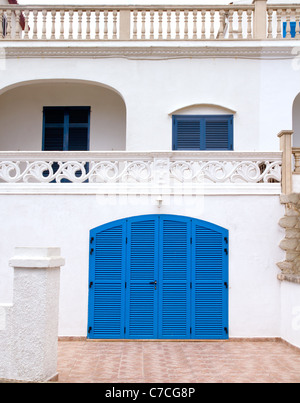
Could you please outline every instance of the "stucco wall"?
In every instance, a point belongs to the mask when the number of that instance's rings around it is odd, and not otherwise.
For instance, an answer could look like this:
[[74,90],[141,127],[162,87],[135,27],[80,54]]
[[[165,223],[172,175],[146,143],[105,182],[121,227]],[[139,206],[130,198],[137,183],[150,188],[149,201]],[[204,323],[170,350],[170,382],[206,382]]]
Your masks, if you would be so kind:
[[146,214],[179,214],[202,219],[227,228],[230,236],[229,253],[229,305],[230,337],[278,337],[280,333],[280,283],[277,279],[278,270],[276,263],[284,259],[283,252],[278,245],[284,235],[277,223],[284,214],[284,207],[280,204],[278,196],[208,196],[195,200],[185,199],[183,206],[181,199],[166,199],[159,210],[155,201],[150,198],[123,197],[117,198],[92,195],[47,195],[7,196],[1,195],[0,200],[0,218],[3,237],[0,247],[0,294],[2,302],[10,302],[12,297],[12,274],[7,262],[12,255],[15,246],[61,246],[61,254],[66,258],[66,264],[61,273],[61,282],[59,332],[59,336],[87,336],[88,295],[89,230],[102,224],[125,217]]
[[[279,151],[279,143],[277,135],[281,130],[292,129],[292,107],[295,98],[300,91],[299,70],[295,69],[292,60],[269,60],[264,57],[242,58],[227,57],[221,58],[173,58],[151,59],[135,57],[133,52],[133,56],[120,58],[78,59],[74,58],[6,59],[6,69],[0,72],[1,76],[0,92],[10,91],[0,97],[0,115],[2,123],[0,147],[4,149],[11,148],[8,139],[11,135],[24,149],[41,149],[41,110],[43,105],[58,104],[92,104],[92,123],[93,137],[100,140],[92,144],[92,149],[121,149],[118,138],[122,137],[124,148],[124,109],[123,100],[126,106],[126,150],[170,150],[172,146],[172,113],[188,106],[200,105],[205,108],[213,106],[225,108],[234,114],[234,151]],[[18,90],[9,90],[24,83],[43,82],[46,80],[57,80],[61,83],[71,80],[80,80],[82,86],[75,91],[73,85],[49,86],[34,87],[28,86]],[[116,90],[116,94],[98,86],[84,88],[84,82],[100,84]],[[35,141],[29,140],[34,135]],[[27,122],[33,117],[32,123]]]

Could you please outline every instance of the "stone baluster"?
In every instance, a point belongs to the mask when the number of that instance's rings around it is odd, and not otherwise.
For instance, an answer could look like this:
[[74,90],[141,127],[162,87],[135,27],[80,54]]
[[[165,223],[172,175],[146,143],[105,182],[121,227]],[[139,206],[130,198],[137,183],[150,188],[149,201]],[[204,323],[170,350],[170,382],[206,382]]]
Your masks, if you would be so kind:
[[278,9],[277,12],[277,30],[276,39],[281,39],[282,37],[282,9]]
[[90,40],[91,38],[91,12],[92,11],[88,10],[86,12],[86,40]]
[[290,26],[291,18],[291,9],[287,9],[286,12],[286,38],[289,39],[291,38],[291,24]]
[[158,14],[159,23],[158,28],[158,39],[161,40],[163,39],[163,11],[159,11]]
[[247,10],[247,39],[252,39],[252,10]]
[[153,10],[151,10],[150,13],[150,39],[153,40],[154,38],[154,16],[155,14]]
[[55,40],[56,36],[56,31],[55,27],[56,21],[56,10],[52,10],[51,13],[52,20],[51,29],[51,40]]
[[176,40],[179,40],[180,38],[180,11],[178,10],[177,9],[175,14],[176,18]]
[[293,148],[292,150],[294,157],[295,164],[294,173],[299,174],[300,174],[300,148]]
[[197,10],[193,10],[193,39],[196,40],[198,35],[197,34],[197,20],[198,14]]
[[139,11],[135,10],[133,12],[133,40],[137,40],[137,24],[138,16],[138,12]]
[[12,29],[12,14],[11,10],[7,10],[6,14],[7,18],[7,22],[6,35],[6,39],[12,39],[12,34],[11,36],[12,32],[11,33]]
[[20,24],[20,20],[21,12],[18,8],[16,11],[15,9],[15,16],[16,20],[15,27],[15,32],[14,39],[19,40],[21,37],[20,28],[21,30]]
[[167,12],[167,40],[170,40],[171,38],[171,12],[169,9]]
[[206,20],[206,10],[202,10],[201,15],[202,16],[201,23],[201,39],[204,40],[206,39],[206,26],[205,28]]
[[146,11],[143,10],[141,14],[141,24],[142,22],[141,29],[141,39],[144,40],[146,39],[146,26],[145,28],[146,20]]
[[60,34],[59,39],[62,40],[64,39],[64,26],[65,12],[66,11],[62,10],[60,12]]
[[272,39],[273,37],[273,9],[268,9],[267,13],[268,15],[268,33],[267,37],[268,39]]
[[42,40],[46,40],[47,38],[47,16],[48,12],[47,10],[43,10],[42,13]]
[[69,13],[69,40],[73,40],[73,22],[74,14],[73,10],[70,10]]
[[238,35],[238,39],[242,39],[243,37],[242,24],[243,12],[242,10],[238,10]]
[[215,12],[216,11],[212,10],[210,12],[210,39],[213,40],[214,38],[214,22]]
[[37,40],[38,38],[38,12],[39,11],[35,10],[33,12],[33,38],[31,39]]
[[189,11],[185,10],[184,13],[184,39],[187,40],[188,38],[188,23]]
[[234,12],[235,11],[231,10],[229,12],[229,39],[233,39],[234,38],[233,31],[233,18]]
[[100,10],[96,10],[95,13],[95,40],[99,40],[100,38]]
[[80,40],[82,39],[82,26],[83,12],[84,11],[80,10],[78,12],[78,34],[77,39]]
[[112,38],[113,40],[117,40],[117,22],[118,12],[115,10],[113,10],[113,33]]
[[4,39],[3,38],[3,17],[4,13],[3,10],[0,10],[0,40]]

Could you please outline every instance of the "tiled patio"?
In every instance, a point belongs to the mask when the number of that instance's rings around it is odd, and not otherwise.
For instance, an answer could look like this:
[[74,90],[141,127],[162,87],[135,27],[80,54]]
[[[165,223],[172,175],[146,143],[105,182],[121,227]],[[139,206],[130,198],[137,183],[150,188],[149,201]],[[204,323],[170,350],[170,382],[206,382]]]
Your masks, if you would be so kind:
[[202,383],[234,383],[300,383],[300,351],[280,341],[193,342],[142,341],[118,342],[96,341],[59,341],[58,362],[59,382],[64,383]]

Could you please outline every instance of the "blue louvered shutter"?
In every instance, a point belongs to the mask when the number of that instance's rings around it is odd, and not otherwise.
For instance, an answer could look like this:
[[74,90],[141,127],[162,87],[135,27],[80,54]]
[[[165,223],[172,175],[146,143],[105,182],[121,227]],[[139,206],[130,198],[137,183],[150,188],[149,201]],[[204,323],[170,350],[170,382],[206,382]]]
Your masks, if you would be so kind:
[[159,290],[160,301],[159,302],[159,338],[180,338],[185,339],[190,337],[190,273],[191,269],[190,250],[191,224],[191,220],[183,218],[172,219],[171,217],[165,219],[162,215],[160,223],[160,267]]
[[89,309],[89,338],[124,338],[124,318],[125,296],[125,272],[126,222],[122,222],[117,225],[110,225],[91,231],[90,280]]
[[158,291],[154,284],[149,284],[158,280],[158,216],[145,218],[144,217],[129,219],[127,226],[127,269],[126,280],[127,284],[126,293],[126,337],[140,339],[157,338],[157,309]]
[[228,328],[228,299],[227,292],[228,276],[227,259],[228,247],[225,240],[228,236],[226,230],[218,230],[209,226],[203,226],[195,222],[193,225],[193,271],[192,310],[193,323],[192,328],[192,337],[198,339],[224,339],[228,338],[227,330]]
[[233,115],[183,115],[181,116],[177,115],[173,117],[173,149],[176,150],[233,150]]
[[232,138],[233,130],[233,122],[232,117],[222,116],[217,116],[213,117],[207,117],[204,119],[205,129],[205,150],[233,150],[233,142]]
[[174,144],[173,148],[177,150],[200,150],[201,148],[200,142],[201,138],[201,121],[197,117],[187,116],[174,117],[173,126],[174,124],[174,130],[173,134],[174,138]]

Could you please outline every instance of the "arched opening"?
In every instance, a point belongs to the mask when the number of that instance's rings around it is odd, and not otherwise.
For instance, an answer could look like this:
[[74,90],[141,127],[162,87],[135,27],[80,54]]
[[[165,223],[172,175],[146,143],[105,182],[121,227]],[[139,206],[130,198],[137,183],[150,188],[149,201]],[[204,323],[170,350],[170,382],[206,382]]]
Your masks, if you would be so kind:
[[98,338],[125,339],[228,339],[228,230],[205,221],[183,216],[158,214],[131,217],[105,224],[90,231],[90,249],[89,310],[88,337],[94,339]]
[[293,104],[293,112],[292,110],[293,118],[293,132],[294,130],[293,139],[293,147],[300,147],[300,92],[296,97]]
[[[109,151],[114,150],[119,151],[126,150],[126,106],[121,95],[113,89],[97,83],[74,80],[38,80],[24,83],[5,89],[0,96],[0,151],[43,151],[43,134],[45,130],[45,111],[51,108],[63,111],[71,108],[80,110],[82,107],[89,111],[89,119],[85,118],[84,122],[88,130],[88,151]],[[61,120],[57,123],[53,117],[51,124],[62,124]],[[74,126],[79,122],[80,118],[77,113],[78,118],[74,120]]]

